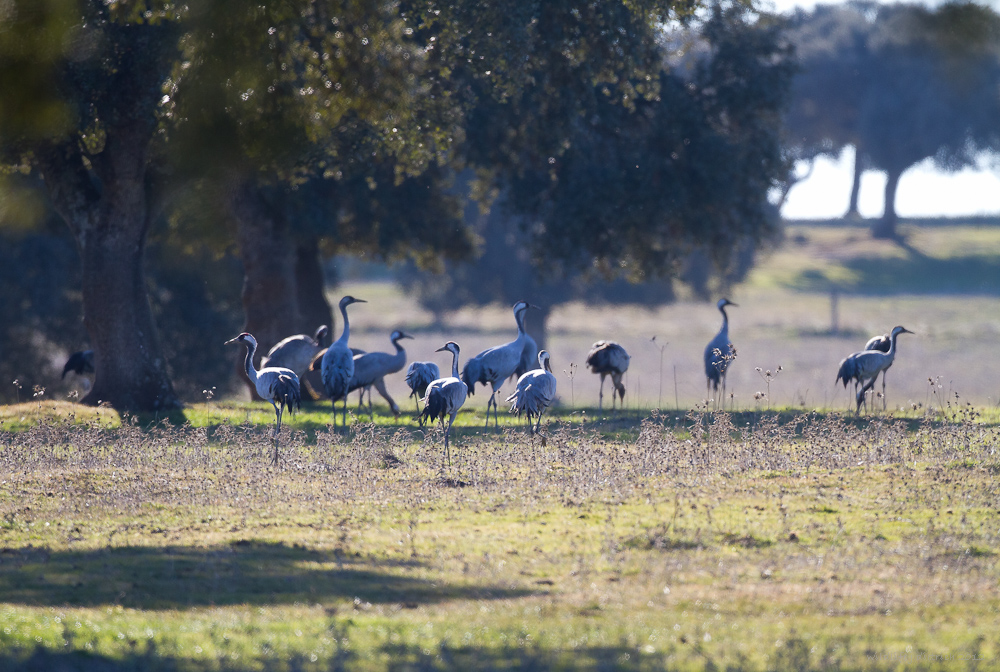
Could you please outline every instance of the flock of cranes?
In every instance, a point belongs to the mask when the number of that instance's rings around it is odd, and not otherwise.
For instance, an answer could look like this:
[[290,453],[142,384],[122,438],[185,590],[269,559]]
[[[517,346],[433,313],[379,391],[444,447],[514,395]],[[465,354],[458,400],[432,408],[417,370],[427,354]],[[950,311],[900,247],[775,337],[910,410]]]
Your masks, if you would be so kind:
[[[348,394],[360,390],[359,409],[367,392],[369,412],[373,416],[371,393],[372,386],[386,399],[394,415],[401,412],[385,388],[385,377],[403,370],[408,358],[400,341],[414,338],[398,329],[389,338],[396,352],[367,352],[350,347],[349,305],[366,301],[347,295],[338,302],[344,327],[338,340],[324,348],[328,327],[320,326],[312,337],[304,334],[287,337],[272,348],[262,359],[259,371],[252,364],[258,342],[247,332],[225,343],[246,345],[245,371],[260,397],[271,403],[276,413],[274,462],[278,461],[278,441],[284,409],[298,409],[302,398],[300,382],[308,371],[319,371],[324,394],[333,403],[333,423],[336,428],[337,403],[343,401],[341,426],[346,426]],[[463,369],[459,369],[460,346],[452,340],[437,350],[452,353],[452,374],[443,378],[436,362],[411,362],[404,377],[415,401],[421,427],[425,421],[438,420],[443,428],[445,452],[450,461],[449,436],[454,419],[470,395],[474,395],[476,385],[490,386],[486,417],[487,429],[492,407],[495,427],[499,427],[497,392],[506,380],[518,376],[514,392],[506,398],[511,414],[526,415],[530,434],[540,433],[542,415],[555,401],[557,382],[551,370],[549,353],[538,348],[525,329],[525,313],[534,306],[522,300],[512,306],[518,334],[514,340],[485,350],[467,360]],[[835,383],[854,384],[857,414],[867,403],[867,395],[882,375],[882,396],[885,409],[885,374],[894,362],[899,334],[914,333],[899,325],[886,334],[872,338],[863,349],[841,360]],[[729,337],[729,321],[726,307],[739,307],[724,297],[716,305],[723,318],[720,330],[707,345],[704,352],[707,397],[725,405],[727,371],[738,353]],[[585,363],[601,380],[598,408],[603,408],[603,388],[606,376],[612,377],[612,411],[617,397],[623,406],[626,391],[622,379],[630,364],[630,355],[617,342],[601,340],[593,344]],[[94,371],[93,351],[75,352],[64,367],[63,378],[70,370],[78,374]],[[307,384],[308,391],[319,397]]]

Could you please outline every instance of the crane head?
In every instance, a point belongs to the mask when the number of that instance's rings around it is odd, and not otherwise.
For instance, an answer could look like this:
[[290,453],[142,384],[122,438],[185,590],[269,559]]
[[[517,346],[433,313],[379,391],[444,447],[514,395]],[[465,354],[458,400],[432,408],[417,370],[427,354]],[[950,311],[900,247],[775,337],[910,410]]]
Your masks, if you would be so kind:
[[365,300],[359,299],[349,295],[345,295],[338,304],[342,308],[354,303],[365,303]]
[[546,350],[541,350],[538,354],[539,367],[547,371],[551,372],[552,370],[549,362],[550,356],[549,352]]
[[390,339],[394,344],[397,341],[403,339],[413,339],[414,337],[403,332],[399,330],[396,330],[392,332]]
[[326,337],[329,331],[329,327],[326,325],[321,325],[316,331],[314,335],[314,340],[317,344],[321,345]]
[[727,298],[723,298],[718,301],[717,306],[720,310],[727,306],[739,307],[738,304],[733,303]]
[[892,329],[891,335],[894,337],[902,333],[907,333],[911,334],[915,333],[911,331],[902,326],[897,326]]
[[460,351],[459,345],[453,341],[450,341],[440,348],[435,351],[439,352],[444,351],[448,351],[456,355],[458,355]]
[[244,332],[232,339],[224,343],[227,345],[237,343],[245,343],[250,346],[256,348],[257,343],[253,336],[246,332]]

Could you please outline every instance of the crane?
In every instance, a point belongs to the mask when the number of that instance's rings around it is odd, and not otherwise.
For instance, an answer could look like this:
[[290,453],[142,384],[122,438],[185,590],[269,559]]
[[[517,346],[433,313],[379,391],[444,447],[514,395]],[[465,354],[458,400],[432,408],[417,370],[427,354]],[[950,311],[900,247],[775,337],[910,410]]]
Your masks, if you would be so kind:
[[726,376],[728,367],[736,356],[736,351],[729,339],[728,330],[728,318],[725,308],[729,306],[739,306],[725,298],[718,300],[717,307],[723,317],[723,324],[716,336],[707,344],[704,354],[704,363],[707,380],[706,397],[707,399],[713,390],[717,393],[721,383],[722,391],[722,406],[725,407]]
[[62,373],[61,379],[65,379],[66,374],[71,371],[78,375],[95,372],[94,361],[94,350],[87,350],[78,352],[72,353],[65,364]]
[[354,372],[354,362],[353,355],[348,344],[350,330],[347,307],[354,303],[364,303],[365,301],[346,294],[339,303],[339,307],[343,321],[343,329],[340,338],[326,349],[321,361],[321,374],[325,393],[331,398],[334,410],[333,418],[335,429],[336,423],[336,404],[339,399],[344,399],[343,418],[343,424],[346,428],[347,397],[349,390],[349,384]]
[[[549,407],[555,398],[557,382],[549,364],[549,354],[545,349],[537,354],[538,369],[528,371],[519,377],[514,393],[507,397],[506,401],[512,403],[509,413],[516,413],[519,417],[523,411],[527,416],[530,434],[539,433],[542,413]],[[532,416],[537,418],[536,426],[532,429]]]
[[387,399],[393,414],[399,416],[399,406],[388,396],[383,380],[385,376],[400,371],[406,363],[406,351],[398,344],[401,339],[412,339],[413,337],[399,330],[394,330],[389,338],[396,351],[395,354],[380,352],[363,353],[354,355],[354,373],[349,383],[349,392],[360,389],[359,411],[363,402],[365,392],[367,391],[369,400],[369,412],[373,419],[373,409],[371,399],[371,386],[379,386],[380,394]]
[[[866,344],[864,349],[867,351],[873,350],[887,353],[891,346],[891,335],[885,332],[884,334],[872,337]],[[882,386],[883,410],[886,410],[887,405],[886,398],[886,380],[887,370],[891,367],[891,363],[882,372]]]
[[276,413],[276,424],[273,436],[275,444],[273,463],[278,464],[278,440],[284,408],[288,406],[290,413],[300,407],[301,400],[299,379],[295,372],[289,369],[280,367],[265,367],[258,371],[254,368],[253,357],[257,348],[257,341],[248,333],[244,332],[224,344],[243,343],[247,348],[245,363],[246,373],[260,397],[272,403]]
[[535,307],[524,301],[519,301],[512,306],[518,330],[517,338],[513,341],[487,349],[468,361],[462,372],[461,378],[467,386],[469,393],[474,395],[475,383],[490,384],[492,392],[487,404],[486,427],[488,427],[490,406],[494,409],[495,424],[498,428],[496,393],[506,379],[513,375],[518,366],[527,336],[524,327],[524,314],[528,308]]
[[300,382],[314,399],[320,398],[311,387],[304,376],[309,370],[310,364],[313,359],[325,346],[325,341],[330,329],[327,325],[320,325],[312,336],[301,334],[290,336],[280,341],[270,349],[260,362],[262,367],[274,366],[288,368],[295,372],[300,377]]
[[449,421],[445,433],[444,445],[449,467],[450,463],[449,436],[451,427],[458,412],[465,402],[468,394],[468,385],[459,378],[458,360],[460,349],[457,343],[450,341],[436,351],[448,351],[453,354],[452,373],[450,377],[436,379],[429,384],[423,399],[424,407],[419,420],[422,428],[425,419],[438,419],[443,428],[445,415],[449,416]]
[[896,352],[896,341],[899,334],[904,333],[914,333],[901,326],[895,326],[890,333],[890,344],[887,353],[879,350],[869,350],[853,353],[841,361],[835,383],[843,381],[844,387],[851,379],[862,386],[855,396],[857,415],[863,402],[867,407],[865,395],[874,385],[877,377],[892,365]]
[[420,361],[411,363],[408,368],[406,374],[405,379],[408,386],[411,390],[410,396],[415,398],[415,402],[418,415],[420,412],[419,400],[426,394],[427,386],[433,381],[441,377],[439,367],[435,362]]
[[593,344],[585,362],[592,372],[601,376],[601,385],[599,395],[599,410],[603,405],[603,387],[606,376],[611,375],[613,387],[612,396],[613,410],[615,401],[615,390],[617,390],[623,406],[625,387],[621,379],[624,374],[628,369],[630,361],[630,356],[621,344],[611,341],[599,340]]

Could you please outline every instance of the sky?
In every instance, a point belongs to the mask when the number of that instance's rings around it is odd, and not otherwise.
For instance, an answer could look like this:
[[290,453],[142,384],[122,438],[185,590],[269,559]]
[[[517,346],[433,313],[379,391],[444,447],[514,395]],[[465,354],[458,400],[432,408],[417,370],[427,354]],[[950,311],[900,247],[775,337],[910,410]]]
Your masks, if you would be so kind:
[[[978,167],[950,173],[937,170],[929,160],[910,168],[901,176],[896,199],[897,213],[902,217],[960,216],[985,214],[1000,215],[1000,156],[991,161],[984,157]],[[854,151],[849,147],[838,158],[818,158],[809,178],[795,185],[789,193],[781,212],[784,217],[794,219],[822,219],[842,216],[847,210],[851,187]],[[877,217],[882,215],[884,201],[883,194],[886,178],[883,173],[868,171],[863,175],[859,197],[859,210],[863,217]],[[814,0],[770,0],[776,11],[783,12],[799,7],[809,9],[818,3]],[[1000,9],[1000,1],[986,3]],[[802,164],[798,169],[804,173],[806,169]],[[933,6],[941,2],[926,2]]]

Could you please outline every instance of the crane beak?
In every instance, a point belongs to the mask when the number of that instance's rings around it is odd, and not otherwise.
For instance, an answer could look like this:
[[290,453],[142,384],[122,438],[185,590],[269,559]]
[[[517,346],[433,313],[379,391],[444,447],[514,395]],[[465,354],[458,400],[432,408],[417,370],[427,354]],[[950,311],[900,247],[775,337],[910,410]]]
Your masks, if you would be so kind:
[[361,299],[359,299],[355,298],[353,302],[356,303],[365,303],[368,301]]
[[415,340],[414,337],[404,332],[401,332],[401,334],[400,338],[404,339],[408,339]]
[[224,343],[224,345],[227,345],[239,342],[239,337],[235,337],[235,338],[229,340]]
[[435,351],[438,352],[446,351],[448,350],[447,346],[443,346],[439,348]]

